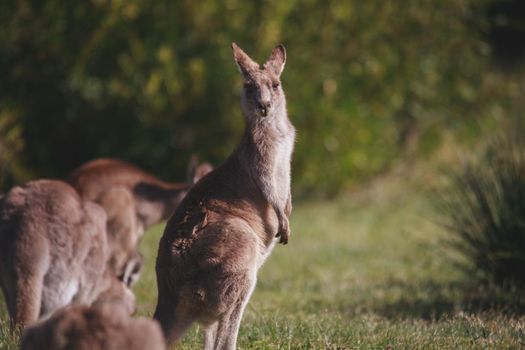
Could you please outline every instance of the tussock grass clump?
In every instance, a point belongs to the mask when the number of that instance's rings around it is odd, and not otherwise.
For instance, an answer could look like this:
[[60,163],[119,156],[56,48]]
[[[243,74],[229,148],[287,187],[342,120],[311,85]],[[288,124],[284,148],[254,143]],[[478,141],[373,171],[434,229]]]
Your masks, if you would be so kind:
[[487,145],[483,153],[477,159],[468,161],[462,170],[452,174],[452,185],[441,201],[441,212],[444,216],[446,225],[452,234],[449,243],[465,258],[461,264],[472,276],[500,286],[525,286],[525,143],[523,137],[505,135],[495,139]]
[[[0,349],[5,350],[14,350],[19,349],[19,342],[21,335],[21,329],[11,330],[8,317],[5,311],[0,309]],[[0,302],[1,303],[5,302],[2,299]]]

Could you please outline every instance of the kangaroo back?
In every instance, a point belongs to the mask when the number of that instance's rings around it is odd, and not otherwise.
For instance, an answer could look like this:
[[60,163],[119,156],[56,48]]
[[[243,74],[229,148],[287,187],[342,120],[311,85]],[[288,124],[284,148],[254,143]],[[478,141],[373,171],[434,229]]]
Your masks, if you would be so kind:
[[48,180],[37,180],[20,187],[13,188],[6,196],[0,208],[0,238],[2,242],[0,249],[0,278],[12,324],[25,325],[38,319],[71,302],[91,304],[109,285],[104,279],[108,255],[106,231],[106,215],[101,207],[93,203],[83,201],[72,187],[62,181]]
[[58,311],[49,319],[26,329],[23,334],[21,344],[21,350],[38,350],[42,349],[55,350],[64,350],[68,349],[87,350],[121,349],[134,350],[164,350],[165,346],[160,328],[156,322],[143,318],[130,318],[125,310],[114,304],[106,304],[98,307],[76,306],[70,306]]

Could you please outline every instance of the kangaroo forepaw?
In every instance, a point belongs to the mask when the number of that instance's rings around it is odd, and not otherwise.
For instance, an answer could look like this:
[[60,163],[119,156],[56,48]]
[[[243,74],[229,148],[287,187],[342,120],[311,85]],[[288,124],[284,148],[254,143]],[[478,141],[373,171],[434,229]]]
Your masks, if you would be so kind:
[[285,245],[288,243],[289,238],[290,234],[290,230],[288,221],[285,221],[280,225],[277,233],[275,237],[279,237],[279,243]]
[[288,243],[289,236],[290,234],[289,230],[287,231],[279,231],[275,236],[280,238],[279,243],[285,245]]

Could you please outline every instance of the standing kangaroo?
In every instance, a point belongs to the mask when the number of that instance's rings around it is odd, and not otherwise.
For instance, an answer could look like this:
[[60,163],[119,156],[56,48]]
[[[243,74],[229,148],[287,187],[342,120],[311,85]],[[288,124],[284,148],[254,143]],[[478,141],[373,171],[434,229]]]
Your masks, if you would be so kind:
[[285,96],[279,80],[286,60],[285,48],[281,45],[277,46],[266,63],[261,67],[233,42],[232,47],[235,60],[245,82],[240,102],[247,125],[239,145],[224,163],[210,173],[192,188],[168,222],[160,242],[156,267],[158,286],[158,302],[154,316],[160,323],[168,342],[176,342],[181,338],[193,322],[197,321],[205,326],[204,349],[234,349],[242,315],[256,283],[257,271],[270,253],[275,243],[275,237],[280,237],[280,243],[287,244],[290,232],[288,219],[291,212],[290,165],[296,131],[287,116]]
[[134,307],[134,297],[127,287],[112,274],[106,267],[107,256],[106,217],[104,210],[94,203],[83,201],[72,187],[62,181],[48,180],[32,181],[21,187],[15,187],[5,196],[0,204],[0,285],[4,294],[12,326],[18,325],[24,326],[50,314],[57,309],[70,303],[89,304],[112,300],[121,300],[129,306],[131,312]]
[[103,207],[107,215],[107,228],[109,251],[109,266],[115,274],[129,285],[137,279],[142,265],[142,258],[137,250],[138,243],[144,231],[153,225],[169,217],[194,182],[211,170],[211,165],[205,163],[198,166],[193,159],[189,183],[171,183],[163,181],[135,166],[121,160],[101,158],[93,160],[82,165],[70,174],[68,181],[80,194],[84,199],[92,201]]

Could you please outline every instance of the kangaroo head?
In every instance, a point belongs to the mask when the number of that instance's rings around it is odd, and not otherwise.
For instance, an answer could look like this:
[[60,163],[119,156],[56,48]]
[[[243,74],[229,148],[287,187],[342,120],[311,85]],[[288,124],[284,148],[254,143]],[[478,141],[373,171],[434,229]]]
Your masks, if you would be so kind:
[[234,43],[232,43],[233,55],[238,68],[244,79],[244,85],[241,97],[241,103],[244,114],[249,122],[257,122],[266,120],[270,120],[281,114],[280,112],[286,109],[286,103],[284,93],[281,85],[280,76],[284,68],[286,57],[286,52],[283,45],[279,45],[273,49],[271,54],[266,63],[260,65],[253,60],[239,47]]

